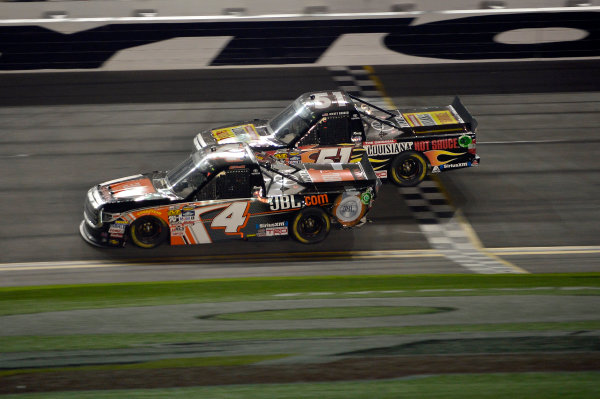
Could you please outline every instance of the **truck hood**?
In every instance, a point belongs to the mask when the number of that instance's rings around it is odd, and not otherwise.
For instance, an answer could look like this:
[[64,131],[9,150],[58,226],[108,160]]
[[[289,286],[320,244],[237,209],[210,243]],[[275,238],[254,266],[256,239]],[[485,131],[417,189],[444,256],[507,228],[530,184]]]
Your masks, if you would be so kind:
[[280,148],[285,146],[271,135],[268,129],[266,120],[252,120],[238,123],[200,132],[194,139],[194,144],[197,150],[211,145],[222,144],[247,143],[251,148],[262,149],[271,149]]
[[160,182],[159,174],[150,174],[142,175],[140,174],[126,177],[102,183],[98,186],[98,190],[102,198],[102,202],[107,203],[139,201],[166,199],[171,199],[170,191],[157,189],[156,185]]

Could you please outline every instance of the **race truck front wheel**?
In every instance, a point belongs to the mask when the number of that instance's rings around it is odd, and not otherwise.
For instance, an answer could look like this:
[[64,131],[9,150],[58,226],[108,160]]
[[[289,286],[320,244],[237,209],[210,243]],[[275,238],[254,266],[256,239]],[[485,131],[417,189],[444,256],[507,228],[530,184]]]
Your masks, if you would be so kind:
[[390,177],[393,183],[399,186],[404,187],[416,186],[426,177],[427,171],[427,162],[421,154],[414,152],[407,152],[399,155],[395,157],[390,166]]
[[135,245],[142,248],[153,248],[161,244],[167,238],[168,232],[166,224],[161,220],[152,216],[146,216],[138,219],[133,222],[130,228],[130,237]]
[[321,208],[305,208],[299,212],[293,220],[292,225],[292,236],[298,241],[302,243],[309,244],[317,243],[325,239],[330,230],[330,218]]

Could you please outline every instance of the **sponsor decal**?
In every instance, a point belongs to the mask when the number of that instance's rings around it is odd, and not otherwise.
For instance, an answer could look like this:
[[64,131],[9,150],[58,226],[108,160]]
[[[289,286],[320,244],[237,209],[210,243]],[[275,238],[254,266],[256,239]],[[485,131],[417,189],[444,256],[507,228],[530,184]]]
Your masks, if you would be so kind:
[[366,146],[378,145],[385,144],[395,144],[396,142],[395,140],[389,139],[391,140],[387,140],[369,141],[365,141],[364,144]]
[[247,125],[242,125],[212,130],[212,135],[218,143],[219,142],[231,138],[235,138],[240,141],[244,142],[248,142],[252,140],[258,140],[259,137],[255,129],[254,125],[250,124],[245,124]]
[[195,211],[193,207],[185,207],[183,208],[182,209],[181,218],[184,223],[189,222],[194,222],[195,220]]
[[213,136],[217,142],[230,138],[234,138],[236,136],[235,135],[231,130],[227,129],[220,129],[218,130],[213,130],[212,133]]
[[466,167],[470,166],[470,163],[466,162],[467,163],[448,164],[446,164],[439,167],[443,169],[458,168]]
[[282,196],[269,198],[269,203],[271,211],[281,210],[302,208],[302,202],[296,202],[295,196],[291,195],[284,195]]
[[387,124],[384,124],[376,120],[375,120],[371,122],[371,126],[374,130],[378,130],[382,132],[379,134],[386,132],[386,133],[390,131],[394,130],[394,127]]
[[265,231],[265,236],[269,237],[270,236],[277,236],[288,235],[288,227],[275,227],[273,228],[266,228]]
[[414,147],[412,142],[395,142],[392,140],[388,140],[386,141],[382,141],[366,142],[364,143],[368,156],[387,155],[394,154],[398,154],[405,151],[410,150]]
[[363,192],[360,197],[361,201],[363,204],[368,205],[370,202],[372,198],[372,196],[370,192]]
[[321,205],[325,204],[329,202],[327,194],[320,194],[316,195],[304,196],[304,201],[306,206],[314,206]]
[[286,227],[279,227],[275,228],[266,228],[265,231],[266,236],[277,236],[288,235],[288,228]]
[[283,236],[288,235],[288,229],[287,225],[282,227],[272,227],[262,228],[258,230],[256,236],[259,237],[264,237]]
[[146,209],[148,210],[143,210],[136,213],[135,214],[136,217],[140,217],[145,215],[149,215],[162,216],[162,213],[159,211],[155,209]]
[[114,236],[116,234],[124,234],[127,225],[123,224],[112,224],[109,228],[108,233]]
[[388,174],[387,170],[383,170],[381,171],[375,171],[376,176],[381,179],[386,179]]
[[358,195],[345,193],[337,199],[333,210],[333,214],[342,225],[347,226],[352,226],[359,222],[366,210],[365,206]]
[[182,218],[181,214],[182,214],[181,210],[177,209],[172,209],[168,211],[168,223],[171,224],[175,224],[180,223]]
[[349,111],[338,111],[334,112],[330,112],[326,114],[323,114],[323,116],[336,116],[349,115]]
[[185,227],[181,225],[176,225],[178,226],[171,226],[170,233],[171,231],[171,236],[184,236],[185,234]]
[[256,224],[256,228],[258,229],[263,228],[268,228],[283,227],[287,227],[288,225],[288,221],[280,221],[282,222],[268,223],[260,224]]
[[414,147],[416,151],[421,151],[421,152],[433,150],[459,149],[462,146],[460,146],[457,138],[448,138],[446,139],[433,140],[415,141],[414,143]]
[[440,173],[440,169],[439,166],[434,166],[431,172],[432,173]]
[[460,146],[461,147],[465,148],[469,148],[472,142],[472,138],[470,136],[466,135],[463,135],[458,138],[458,143]]
[[420,119],[421,118],[418,118],[416,114],[405,114],[403,115],[411,127],[412,126],[422,126],[423,124]]
[[403,116],[400,114],[399,116],[395,116],[394,118],[397,123],[398,123],[400,127],[405,128],[410,127],[410,126]]
[[308,169],[308,172],[311,180],[315,183],[337,182],[344,181],[354,181],[358,179],[362,179],[362,176],[358,176],[352,173],[352,171],[347,169],[340,170],[328,169],[330,170]]
[[404,113],[403,116],[412,127],[428,126],[432,126],[454,124],[458,124],[458,122],[449,110],[443,110],[439,111],[426,112],[408,113]]

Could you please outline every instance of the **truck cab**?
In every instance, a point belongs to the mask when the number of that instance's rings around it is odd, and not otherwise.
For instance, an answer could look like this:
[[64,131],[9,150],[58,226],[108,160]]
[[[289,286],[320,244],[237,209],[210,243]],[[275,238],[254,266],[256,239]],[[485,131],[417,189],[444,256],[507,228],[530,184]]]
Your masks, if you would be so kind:
[[477,123],[457,97],[451,105],[416,109],[386,110],[343,91],[336,90],[303,94],[272,119],[241,122],[233,126],[226,126],[199,133],[194,141],[197,149],[213,143],[225,143],[246,142],[256,153],[259,160],[282,162],[289,165],[313,163],[348,163],[357,162],[366,154],[380,179],[389,179],[399,186],[411,186],[419,184],[427,174],[479,165],[479,160],[475,148]]

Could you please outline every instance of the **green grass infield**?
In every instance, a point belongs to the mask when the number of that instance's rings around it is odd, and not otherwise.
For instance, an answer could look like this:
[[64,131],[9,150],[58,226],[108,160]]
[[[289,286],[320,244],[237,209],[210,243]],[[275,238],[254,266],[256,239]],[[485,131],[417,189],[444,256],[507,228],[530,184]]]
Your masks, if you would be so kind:
[[189,281],[96,284],[16,287],[0,287],[0,315],[46,312],[64,310],[176,304],[227,301],[279,299],[290,299],[314,295],[329,295],[333,297],[402,296],[496,295],[507,294],[576,294],[599,295],[600,273],[584,273],[580,274],[442,275],[342,276],[242,278]]
[[508,373],[486,374],[464,374],[425,376],[404,379],[317,383],[235,385],[226,386],[104,391],[55,392],[50,393],[7,395],[1,398],[7,399],[107,399],[126,398],[130,399],[169,398],[177,399],[200,398],[223,399],[297,399],[354,399],[367,398],[390,399],[406,398],[417,399],[494,399],[498,398],[527,399],[595,399],[600,397],[600,372],[555,373]]
[[600,330],[600,321],[573,321],[569,322],[543,322],[437,325],[390,327],[347,328],[325,329],[248,330],[240,331],[195,332],[177,333],[118,333],[110,334],[26,336],[3,336],[0,340],[0,353],[60,350],[119,349],[123,348],[139,348],[176,343],[184,343],[189,344],[228,341],[278,339],[308,339],[350,337],[377,336],[408,334],[432,334],[454,332],[515,332],[528,331],[532,332],[551,331],[576,332],[584,330]]

